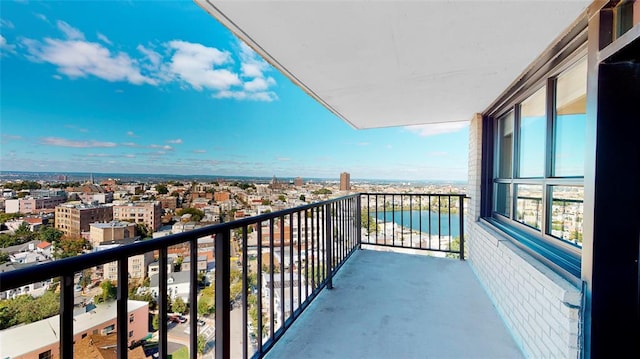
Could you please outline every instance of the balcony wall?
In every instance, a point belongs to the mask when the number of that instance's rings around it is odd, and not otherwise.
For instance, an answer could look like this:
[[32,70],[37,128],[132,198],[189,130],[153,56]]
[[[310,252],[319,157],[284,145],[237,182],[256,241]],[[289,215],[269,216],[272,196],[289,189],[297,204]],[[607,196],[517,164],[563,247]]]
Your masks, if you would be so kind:
[[500,315],[527,357],[546,357],[579,358],[581,353],[581,320],[582,292],[571,283],[516,246],[506,237],[479,221],[480,213],[480,185],[482,142],[482,117],[478,115],[473,118],[470,124],[469,179],[470,212],[465,225],[467,229],[468,259],[472,269],[480,280]]

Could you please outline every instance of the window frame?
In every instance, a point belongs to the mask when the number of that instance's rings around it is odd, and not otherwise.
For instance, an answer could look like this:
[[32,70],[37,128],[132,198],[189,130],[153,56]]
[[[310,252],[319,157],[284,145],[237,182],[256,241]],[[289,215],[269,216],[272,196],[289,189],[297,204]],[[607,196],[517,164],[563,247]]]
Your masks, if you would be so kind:
[[[582,251],[582,247],[567,240],[552,235],[552,218],[553,200],[552,192],[553,186],[584,187],[584,176],[555,176],[554,172],[556,143],[555,124],[557,116],[556,110],[557,78],[586,60],[586,45],[571,55],[559,62],[540,79],[523,88],[497,111],[487,116],[490,136],[486,139],[491,141],[486,148],[490,151],[489,158],[490,164],[487,168],[485,187],[491,194],[483,198],[487,203],[483,219],[506,231],[514,240],[532,252],[576,275],[576,262],[579,271]],[[542,177],[519,177],[520,162],[521,104],[545,86],[545,114],[546,122],[544,152],[544,167]],[[542,187],[541,198],[542,205],[541,214],[541,226],[540,230],[517,221],[517,185],[533,185]],[[506,117],[513,113],[513,129],[511,154],[512,158],[510,178],[500,177],[502,136],[499,124],[500,120]],[[510,205],[507,216],[497,211],[497,205],[499,193],[498,188],[499,183],[509,185],[509,196]],[[574,269],[569,271],[559,258],[569,257],[574,263],[568,266]]]

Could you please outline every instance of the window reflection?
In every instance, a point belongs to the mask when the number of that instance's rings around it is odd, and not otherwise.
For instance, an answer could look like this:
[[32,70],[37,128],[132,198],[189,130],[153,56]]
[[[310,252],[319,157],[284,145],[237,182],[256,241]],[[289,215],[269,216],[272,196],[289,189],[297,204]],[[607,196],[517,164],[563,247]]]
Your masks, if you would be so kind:
[[512,157],[513,132],[514,126],[514,115],[512,111],[510,113],[498,120],[498,130],[500,134],[499,147],[498,151],[499,155],[499,160],[498,177],[503,178],[512,178],[512,165],[513,161]]
[[546,87],[543,87],[536,92],[521,104],[521,114],[519,138],[519,145],[520,149],[519,154],[519,177],[542,177],[544,174],[544,166],[546,127],[546,113],[545,109]]
[[496,185],[496,209],[495,207],[496,212],[509,217],[511,212],[510,209],[511,197],[510,184],[504,184],[500,183]]
[[554,133],[554,176],[584,176],[584,169],[585,136],[586,118],[586,96],[587,64],[585,59],[558,77],[556,88],[556,113]]
[[517,193],[516,214],[516,220],[531,227],[538,229],[541,229],[542,213],[542,186],[538,185],[517,185],[516,189]]
[[550,235],[573,243],[582,247],[583,223],[583,209],[584,191],[583,187],[573,186],[551,186],[551,199],[552,203],[551,210]]

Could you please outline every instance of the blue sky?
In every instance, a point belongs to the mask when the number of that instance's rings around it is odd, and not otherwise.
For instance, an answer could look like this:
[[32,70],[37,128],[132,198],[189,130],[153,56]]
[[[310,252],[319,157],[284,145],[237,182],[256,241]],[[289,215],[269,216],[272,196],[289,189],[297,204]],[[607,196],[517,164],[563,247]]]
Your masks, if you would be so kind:
[[353,179],[467,180],[468,127],[466,123],[457,123],[364,130],[355,130],[317,103],[259,57],[208,14],[191,1],[146,1],[142,2],[90,1],[0,1],[0,170],[19,171],[146,173],[338,178],[341,171],[350,172]]

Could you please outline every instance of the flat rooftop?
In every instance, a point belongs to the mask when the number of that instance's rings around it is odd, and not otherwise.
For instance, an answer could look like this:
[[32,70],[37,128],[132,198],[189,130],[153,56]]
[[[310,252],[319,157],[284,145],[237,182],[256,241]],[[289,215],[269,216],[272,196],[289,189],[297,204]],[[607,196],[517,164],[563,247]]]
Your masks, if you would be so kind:
[[266,358],[305,358],[309,359],[344,358],[518,358],[524,357],[468,263],[460,260],[373,250],[362,250],[354,253],[333,279],[334,290],[323,290],[268,353]]

